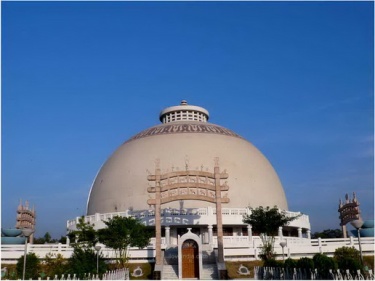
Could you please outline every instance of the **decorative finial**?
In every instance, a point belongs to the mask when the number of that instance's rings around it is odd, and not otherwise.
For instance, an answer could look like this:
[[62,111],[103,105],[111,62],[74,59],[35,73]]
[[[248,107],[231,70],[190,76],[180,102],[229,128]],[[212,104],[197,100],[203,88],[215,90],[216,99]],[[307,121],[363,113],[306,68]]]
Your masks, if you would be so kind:
[[187,105],[188,104],[186,100],[182,100],[180,105]]
[[215,166],[216,167],[220,166],[219,165],[219,157],[216,157],[214,158]]
[[355,203],[359,201],[357,200],[355,192],[353,192],[353,202],[355,202]]

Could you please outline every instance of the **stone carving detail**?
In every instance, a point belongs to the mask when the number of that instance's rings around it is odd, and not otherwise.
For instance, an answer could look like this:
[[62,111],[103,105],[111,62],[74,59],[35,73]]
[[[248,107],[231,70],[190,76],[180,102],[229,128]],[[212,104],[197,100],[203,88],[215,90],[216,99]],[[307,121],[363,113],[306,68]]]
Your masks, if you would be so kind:
[[242,138],[242,137],[230,130],[213,124],[169,124],[165,125],[162,125],[150,128],[145,130],[129,139],[127,142],[145,137],[156,135],[170,134],[179,133],[209,133],[218,134]]
[[249,269],[245,266],[241,264],[237,272],[238,274],[243,275],[250,275],[250,273]]
[[176,196],[177,194],[177,190],[175,189],[171,189],[173,190],[170,190],[169,196]]
[[139,265],[138,267],[134,269],[133,273],[131,275],[134,277],[139,277],[143,276],[143,272],[141,268],[140,267]]
[[203,189],[199,189],[199,195],[206,196],[207,194],[207,190]]
[[196,188],[190,188],[189,190],[189,194],[196,195],[197,193]]
[[207,183],[207,178],[203,177],[199,177],[199,183]]

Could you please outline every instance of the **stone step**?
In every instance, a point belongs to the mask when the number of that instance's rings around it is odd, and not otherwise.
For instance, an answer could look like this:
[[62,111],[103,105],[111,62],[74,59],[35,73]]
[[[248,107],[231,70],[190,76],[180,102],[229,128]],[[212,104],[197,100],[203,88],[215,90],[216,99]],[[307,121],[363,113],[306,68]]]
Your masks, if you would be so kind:
[[178,265],[164,265],[163,267],[162,276],[161,280],[174,280],[178,279]]
[[[201,279],[204,280],[218,280],[218,275],[217,268],[216,264],[203,264],[203,266],[201,274]],[[163,268],[162,276],[162,280],[177,280],[178,278],[178,265],[164,265]]]
[[203,264],[202,272],[201,277],[202,280],[218,280],[217,264]]

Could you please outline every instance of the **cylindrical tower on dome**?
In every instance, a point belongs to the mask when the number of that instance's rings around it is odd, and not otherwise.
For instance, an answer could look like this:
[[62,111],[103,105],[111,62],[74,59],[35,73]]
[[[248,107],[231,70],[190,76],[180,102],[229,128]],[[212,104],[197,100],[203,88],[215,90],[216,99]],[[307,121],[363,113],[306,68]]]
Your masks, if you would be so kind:
[[182,100],[180,105],[179,106],[175,106],[169,107],[161,111],[160,116],[159,118],[162,123],[166,123],[178,121],[194,121],[207,122],[209,118],[209,114],[207,110],[201,107],[188,105],[186,100]]
[[[149,209],[147,202],[149,195],[147,191],[149,184],[147,176],[155,171],[155,161],[159,161],[162,172],[184,170],[214,171],[214,158],[219,158],[221,169],[225,169],[229,176],[226,184],[230,187],[226,195],[231,201],[224,207],[233,208],[240,208],[264,206],[277,206],[281,209],[287,210],[288,206],[282,185],[273,167],[263,154],[252,144],[231,130],[208,122],[209,112],[202,107],[189,105],[184,99],[180,105],[169,107],[161,111],[159,118],[162,124],[147,129],[137,134],[125,142],[112,154],[99,171],[90,191],[87,207],[87,215],[98,213],[122,212],[128,210],[145,210]],[[187,200],[183,202],[171,202],[162,207],[179,208],[197,208],[212,206],[209,202],[194,200]]]

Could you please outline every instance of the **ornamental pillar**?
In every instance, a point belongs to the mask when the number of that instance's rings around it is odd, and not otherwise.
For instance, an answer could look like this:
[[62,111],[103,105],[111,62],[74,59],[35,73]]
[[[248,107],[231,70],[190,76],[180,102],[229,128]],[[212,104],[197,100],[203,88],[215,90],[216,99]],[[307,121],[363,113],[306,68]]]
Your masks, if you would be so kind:
[[302,238],[302,228],[298,228],[298,237],[301,238]]
[[170,228],[171,227],[167,226],[165,228],[165,243],[168,247],[170,244]]
[[283,232],[282,227],[281,225],[278,229],[278,234],[280,241],[281,241],[283,237]]
[[247,225],[248,235],[249,244],[250,243],[252,243],[252,226],[251,225]]
[[208,242],[211,246],[213,243],[213,227],[212,225],[208,225],[208,239],[209,241]]
[[309,229],[305,232],[307,232],[307,238],[310,239],[311,239],[311,230]]

